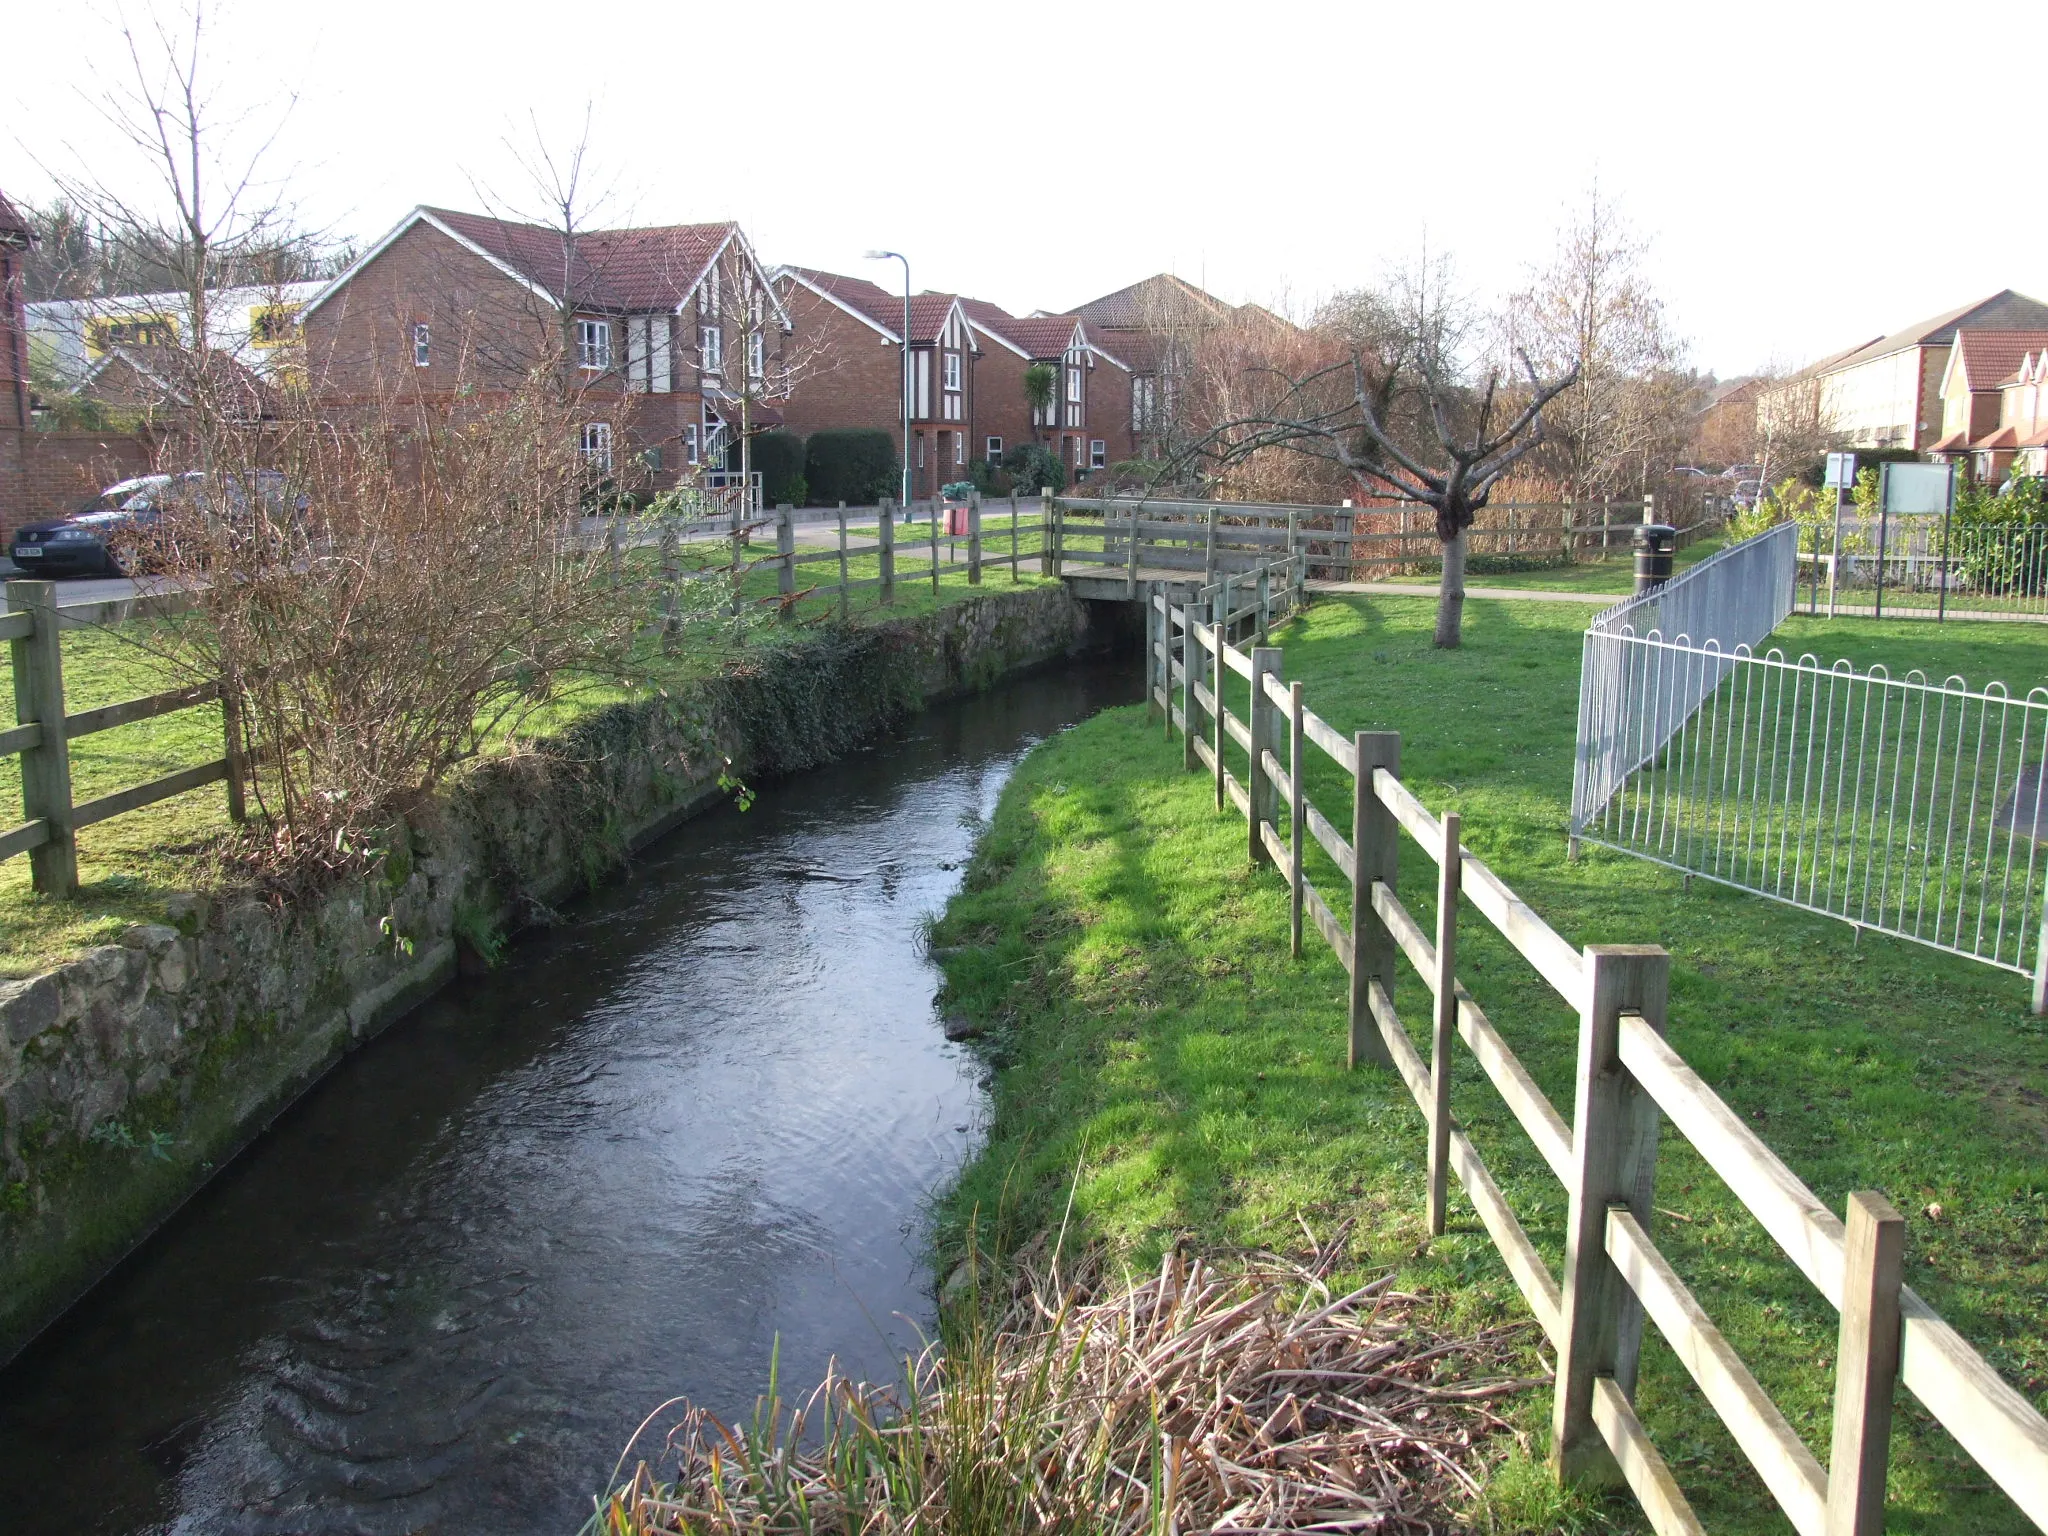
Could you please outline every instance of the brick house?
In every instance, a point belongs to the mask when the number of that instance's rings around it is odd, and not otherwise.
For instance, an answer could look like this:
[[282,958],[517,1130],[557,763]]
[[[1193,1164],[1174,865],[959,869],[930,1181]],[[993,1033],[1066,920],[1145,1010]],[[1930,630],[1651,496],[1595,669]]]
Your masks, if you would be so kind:
[[1286,322],[1255,306],[1235,307],[1187,280],[1162,272],[1075,307],[1074,311],[1096,345],[1124,362],[1130,378],[1130,458],[1156,454],[1175,421],[1199,337],[1256,314],[1291,330]]
[[1969,331],[2016,331],[2048,328],[2048,305],[2008,289],[1832,356],[1767,389],[1759,399],[1759,414],[1817,418],[1849,448],[1906,447],[1923,453],[1948,434],[1944,421],[1944,378],[1958,333]]
[[505,385],[552,358],[579,387],[586,412],[579,445],[594,466],[631,488],[662,489],[729,467],[737,434],[778,425],[788,320],[752,247],[735,222],[677,225],[575,233],[452,210],[418,207],[304,306],[301,317],[311,387],[325,407],[412,396],[438,398]]
[[[1087,328],[1075,315],[1015,317],[988,301],[968,299],[961,302],[977,339],[984,343],[979,405],[975,420],[977,457],[994,457],[1021,442],[1039,441],[1056,453],[1074,481],[1134,455],[1131,421],[1131,368],[1127,361],[1092,341]],[[1055,369],[1055,394],[1049,412],[1029,406],[1024,391],[1025,372],[1036,363]]]
[[2048,478],[2048,346],[2042,346],[2029,353],[2002,387],[2001,428],[2013,431],[2016,451],[2011,467],[2016,474]]
[[2048,356],[2048,329],[2030,330],[1966,330],[1957,332],[1941,378],[1942,436],[1927,449],[1934,456],[1963,462],[1972,476],[1981,483],[1997,484],[2021,454],[2021,438],[2031,434],[2037,409],[2029,409],[2023,375],[2033,372],[2035,356]]
[[785,265],[774,273],[778,295],[792,323],[791,348],[806,361],[784,411],[790,430],[806,435],[824,429],[865,428],[887,432],[902,455],[904,391],[908,391],[911,440],[907,450],[913,498],[931,498],[946,484],[967,479],[969,461],[979,455],[976,428],[985,362],[961,300],[952,294],[922,293],[910,299],[909,366],[904,372],[904,299],[863,278]]

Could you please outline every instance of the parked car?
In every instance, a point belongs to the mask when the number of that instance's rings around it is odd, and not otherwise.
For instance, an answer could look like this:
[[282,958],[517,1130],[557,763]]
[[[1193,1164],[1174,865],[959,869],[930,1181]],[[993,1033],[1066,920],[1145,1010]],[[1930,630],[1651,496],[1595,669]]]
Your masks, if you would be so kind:
[[60,519],[27,524],[16,530],[9,555],[26,572],[51,576],[108,576],[124,574],[123,550],[134,549],[158,523],[163,507],[181,480],[204,478],[196,473],[185,476],[157,474],[133,478],[106,488],[76,512]]

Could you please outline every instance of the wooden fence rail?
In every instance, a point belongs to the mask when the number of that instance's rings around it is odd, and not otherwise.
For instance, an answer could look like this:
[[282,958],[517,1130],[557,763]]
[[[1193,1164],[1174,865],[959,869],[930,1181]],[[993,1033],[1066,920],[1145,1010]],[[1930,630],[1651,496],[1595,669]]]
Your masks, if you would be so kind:
[[[1282,681],[1282,652],[1259,644],[1242,650],[1205,604],[1173,605],[1161,591],[1147,600],[1146,700],[1186,742],[1186,761],[1213,774],[1218,808],[1231,803],[1248,819],[1250,860],[1273,866],[1290,885],[1290,943],[1298,954],[1304,914],[1350,975],[1350,1055],[1396,1070],[1429,1129],[1427,1216],[1432,1234],[1444,1231],[1449,1176],[1455,1176],[1557,1354],[1551,1459],[1558,1476],[1625,1479],[1660,1536],[1703,1530],[1635,1412],[1636,1376],[1645,1316],[1663,1334],[1801,1536],[1875,1536],[1882,1531],[1894,1382],[1902,1382],[2040,1530],[2048,1531],[2048,1422],[1901,1280],[1904,1222],[1879,1193],[1851,1193],[1846,1225],[1735,1115],[1664,1039],[1669,957],[1659,946],[1595,945],[1576,951],[1461,842],[1458,815],[1434,815],[1400,780],[1398,735],[1339,732],[1303,705],[1301,684]],[[1650,1231],[1658,1136],[1668,1118],[1839,1315],[1833,1436],[1825,1464],[1807,1447],[1657,1248]],[[1580,1016],[1573,1117],[1560,1116],[1455,972],[1459,926],[1468,908],[1492,925]],[[1570,1197],[1562,1275],[1555,1277],[1449,1108],[1455,1041],[1462,1041]],[[1435,932],[1425,932],[1396,894],[1402,833],[1437,865]],[[1352,784],[1349,839],[1307,795],[1305,776],[1311,747],[1336,763]],[[1434,999],[1426,1061],[1394,1009],[1396,955],[1406,958]],[[1303,870],[1311,837],[1351,886],[1348,925]],[[1230,708],[1225,680],[1233,674],[1251,685],[1247,717]]]
[[[1383,573],[1440,560],[1431,511],[1411,506],[1358,507],[1204,502],[1137,498],[1060,497],[1057,504],[1064,514],[1090,513],[1118,526],[1134,520],[1147,541],[1220,542],[1227,548],[1283,548],[1308,555],[1311,579],[1349,580],[1380,568]],[[1472,527],[1467,533],[1468,552],[1474,556],[1501,555],[1574,561],[1585,555],[1628,551],[1630,528],[1656,518],[1653,500],[1640,502],[1548,503],[1499,503],[1488,510],[1506,519],[1503,526]],[[1720,528],[1725,518],[1720,510],[1690,518],[1678,531],[1678,548]],[[1397,531],[1375,531],[1359,522],[1366,518],[1398,519]],[[1175,564],[1170,557],[1152,561],[1148,563]]]

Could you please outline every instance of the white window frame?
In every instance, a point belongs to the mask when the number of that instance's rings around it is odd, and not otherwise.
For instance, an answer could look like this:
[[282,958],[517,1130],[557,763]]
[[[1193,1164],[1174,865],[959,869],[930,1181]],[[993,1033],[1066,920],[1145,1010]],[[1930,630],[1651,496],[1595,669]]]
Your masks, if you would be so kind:
[[750,333],[749,342],[748,368],[750,377],[757,380],[765,377],[765,335],[757,330]]
[[685,423],[682,434],[685,462],[688,466],[694,467],[700,464],[700,445],[701,441],[700,428],[697,423]]
[[922,471],[925,467],[926,435],[919,432],[916,436],[917,453],[916,468]]
[[716,324],[708,324],[700,327],[700,364],[703,372],[710,374],[722,374],[723,368],[722,327]]
[[1069,366],[1066,371],[1066,401],[1078,405],[1082,400],[1082,375],[1079,367]]
[[1003,439],[998,435],[988,435],[985,441],[986,461],[993,465],[1003,454]]
[[953,436],[955,444],[955,457],[954,462],[956,466],[964,466],[966,462],[965,447],[965,432],[954,432]]
[[610,321],[585,319],[577,321],[578,366],[585,371],[606,371],[612,366],[611,330]]
[[1101,469],[1106,467],[1106,440],[1091,439],[1089,445],[1089,468],[1094,469]]
[[945,391],[956,393],[962,390],[962,356],[960,352],[950,350],[944,353],[943,372],[943,387]]
[[430,366],[431,356],[431,327],[429,322],[416,322],[412,327],[412,342],[414,366],[421,368]]
[[613,467],[613,446],[612,425],[607,422],[591,422],[583,425],[579,444],[582,455],[588,465],[601,473],[610,473]]

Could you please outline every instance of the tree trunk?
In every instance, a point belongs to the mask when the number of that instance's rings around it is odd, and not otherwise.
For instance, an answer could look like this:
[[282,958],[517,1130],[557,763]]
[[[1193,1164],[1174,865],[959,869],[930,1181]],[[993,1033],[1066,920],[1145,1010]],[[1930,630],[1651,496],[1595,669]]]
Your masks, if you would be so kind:
[[1465,598],[1465,572],[1467,549],[1467,530],[1461,529],[1455,538],[1441,544],[1442,564],[1434,644],[1438,648],[1454,649],[1461,646],[1462,609]]

